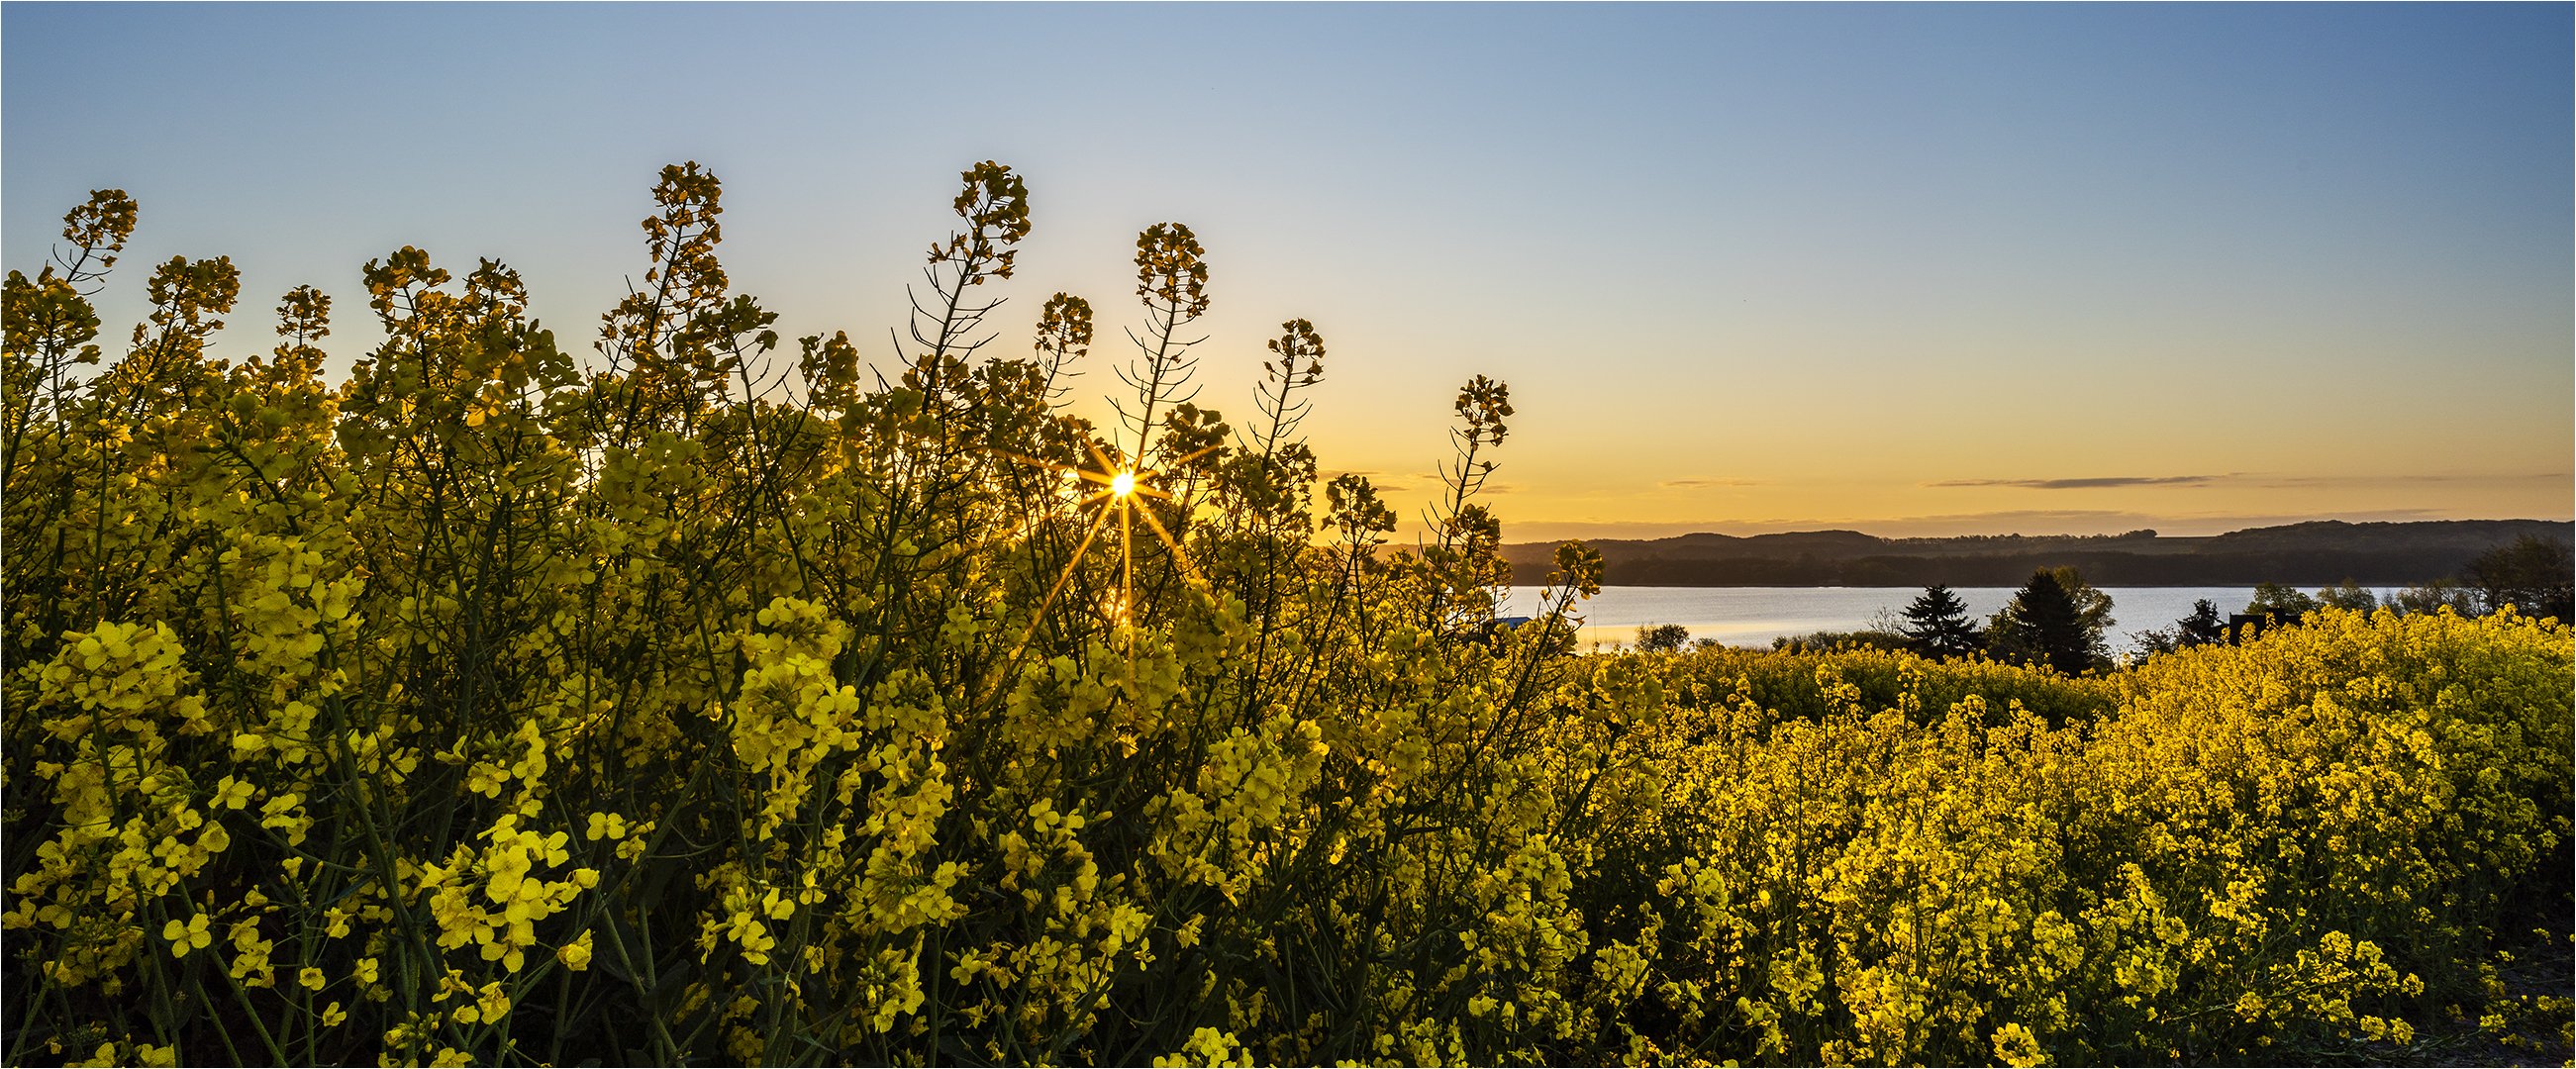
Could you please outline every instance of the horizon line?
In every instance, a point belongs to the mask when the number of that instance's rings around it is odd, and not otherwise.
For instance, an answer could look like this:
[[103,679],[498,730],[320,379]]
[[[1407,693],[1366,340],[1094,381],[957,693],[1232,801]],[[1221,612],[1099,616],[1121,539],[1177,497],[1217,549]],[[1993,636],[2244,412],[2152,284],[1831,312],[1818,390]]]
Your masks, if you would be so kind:
[[[1830,521],[1815,521],[1826,526],[1758,531],[1741,535],[1717,530],[1696,530],[1671,534],[1630,536],[1598,535],[1565,538],[1505,539],[1503,546],[1550,545],[1568,541],[1609,541],[1652,542],[1706,535],[1742,539],[1807,534],[1849,533],[1890,541],[1940,541],[1974,539],[2085,539],[2115,541],[2146,531],[2149,537],[2166,539],[2207,538],[2316,523],[2406,525],[2461,523],[2538,523],[2576,526],[2576,516],[2554,519],[2531,517],[2477,517],[2356,520],[2330,517],[2255,523],[2211,534],[2168,534],[2150,525],[2119,533],[2029,532],[2021,531],[1940,535],[1880,535],[1852,526],[1835,525]],[[1559,524],[1534,523],[1529,526],[1674,526],[1649,522],[1592,524],[1578,521]],[[1876,521],[1886,523],[1925,522],[1921,520]]]

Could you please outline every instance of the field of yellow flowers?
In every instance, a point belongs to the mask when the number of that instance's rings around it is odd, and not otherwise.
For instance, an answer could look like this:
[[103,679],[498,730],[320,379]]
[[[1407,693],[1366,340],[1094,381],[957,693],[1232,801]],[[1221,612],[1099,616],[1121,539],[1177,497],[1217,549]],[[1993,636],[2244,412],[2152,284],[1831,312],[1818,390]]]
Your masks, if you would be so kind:
[[[8,1063],[1216,1063],[2215,1062],[2423,1058],[2419,1031],[2461,1021],[2567,1045],[2568,1000],[2506,991],[2503,947],[2568,938],[2572,640],[2557,621],[2329,613],[2241,646],[2198,647],[2100,677],[1878,652],[1572,656],[1565,618],[1598,583],[1599,557],[1570,543],[1541,621],[1494,626],[1500,524],[1477,499],[1513,410],[1502,383],[1468,382],[1427,539],[1388,553],[1394,514],[1363,477],[1324,480],[1296,428],[1326,353],[1312,323],[1285,322],[1242,427],[1192,402],[1191,323],[1209,307],[1206,252],[1182,225],[1140,235],[1133,353],[1092,356],[1093,305],[1066,293],[1045,302],[1033,347],[1005,353],[982,324],[1032,222],[1021,178],[990,162],[968,171],[894,380],[868,374],[847,335],[783,341],[718,264],[720,186],[694,164],[663,171],[645,227],[649,271],[578,361],[530,318],[520,277],[490,260],[459,278],[408,247],[366,266],[369,310],[387,336],[335,387],[322,374],[331,302],[311,287],[283,295],[272,354],[231,362],[208,350],[240,294],[230,261],[175,259],[150,271],[151,317],[109,362],[90,303],[139,217],[111,190],[68,215],[58,264],[6,281],[5,424],[5,1054]],[[1105,428],[1062,411],[1070,374],[1109,361],[1131,393]]]

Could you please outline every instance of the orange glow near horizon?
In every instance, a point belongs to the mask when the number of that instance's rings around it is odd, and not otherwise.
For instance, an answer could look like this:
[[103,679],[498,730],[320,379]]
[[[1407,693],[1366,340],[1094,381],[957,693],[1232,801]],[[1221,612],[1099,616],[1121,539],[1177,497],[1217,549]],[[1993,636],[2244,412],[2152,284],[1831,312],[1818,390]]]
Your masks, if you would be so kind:
[[[2025,458],[1909,457],[1890,453],[1765,456],[1751,450],[1636,450],[1618,460],[1579,436],[1532,426],[1506,446],[1484,502],[1502,519],[1506,543],[1591,539],[1656,539],[1703,532],[1741,537],[1794,531],[1849,530],[1890,538],[1986,535],[2107,535],[2150,528],[2166,536],[2194,537],[2320,520],[2356,523],[2500,519],[2566,522],[2576,515],[2576,487],[2563,460],[2530,451],[2494,457],[2481,466],[2424,464],[2413,471],[2390,464],[2376,472],[2322,458],[2276,456],[2232,469],[2213,456],[2139,461],[2104,455],[2041,464]],[[1319,445],[1365,461],[1350,468],[1327,467],[1325,480],[1350,469],[1368,476],[1403,519],[1398,538],[1409,541],[1419,533],[1421,507],[1441,494],[1432,475],[1347,438]]]

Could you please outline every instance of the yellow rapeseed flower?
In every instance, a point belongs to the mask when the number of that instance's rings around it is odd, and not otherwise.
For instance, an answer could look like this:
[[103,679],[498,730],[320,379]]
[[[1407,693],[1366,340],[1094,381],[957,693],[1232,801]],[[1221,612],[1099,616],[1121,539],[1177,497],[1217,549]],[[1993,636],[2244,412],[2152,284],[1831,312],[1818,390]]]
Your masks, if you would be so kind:
[[212,936],[208,929],[208,922],[205,914],[200,913],[192,916],[184,922],[175,919],[166,923],[163,932],[163,939],[171,944],[171,953],[174,958],[183,958],[193,949],[203,949],[211,944]]

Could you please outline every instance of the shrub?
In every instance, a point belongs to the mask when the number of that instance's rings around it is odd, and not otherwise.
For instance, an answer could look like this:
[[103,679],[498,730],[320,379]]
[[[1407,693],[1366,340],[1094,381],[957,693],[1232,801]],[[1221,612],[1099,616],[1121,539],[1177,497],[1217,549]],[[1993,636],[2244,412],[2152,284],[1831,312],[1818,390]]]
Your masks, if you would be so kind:
[[1685,648],[1689,641],[1689,632],[1685,626],[1677,624],[1641,625],[1638,629],[1635,647],[1638,652],[1676,652]]

